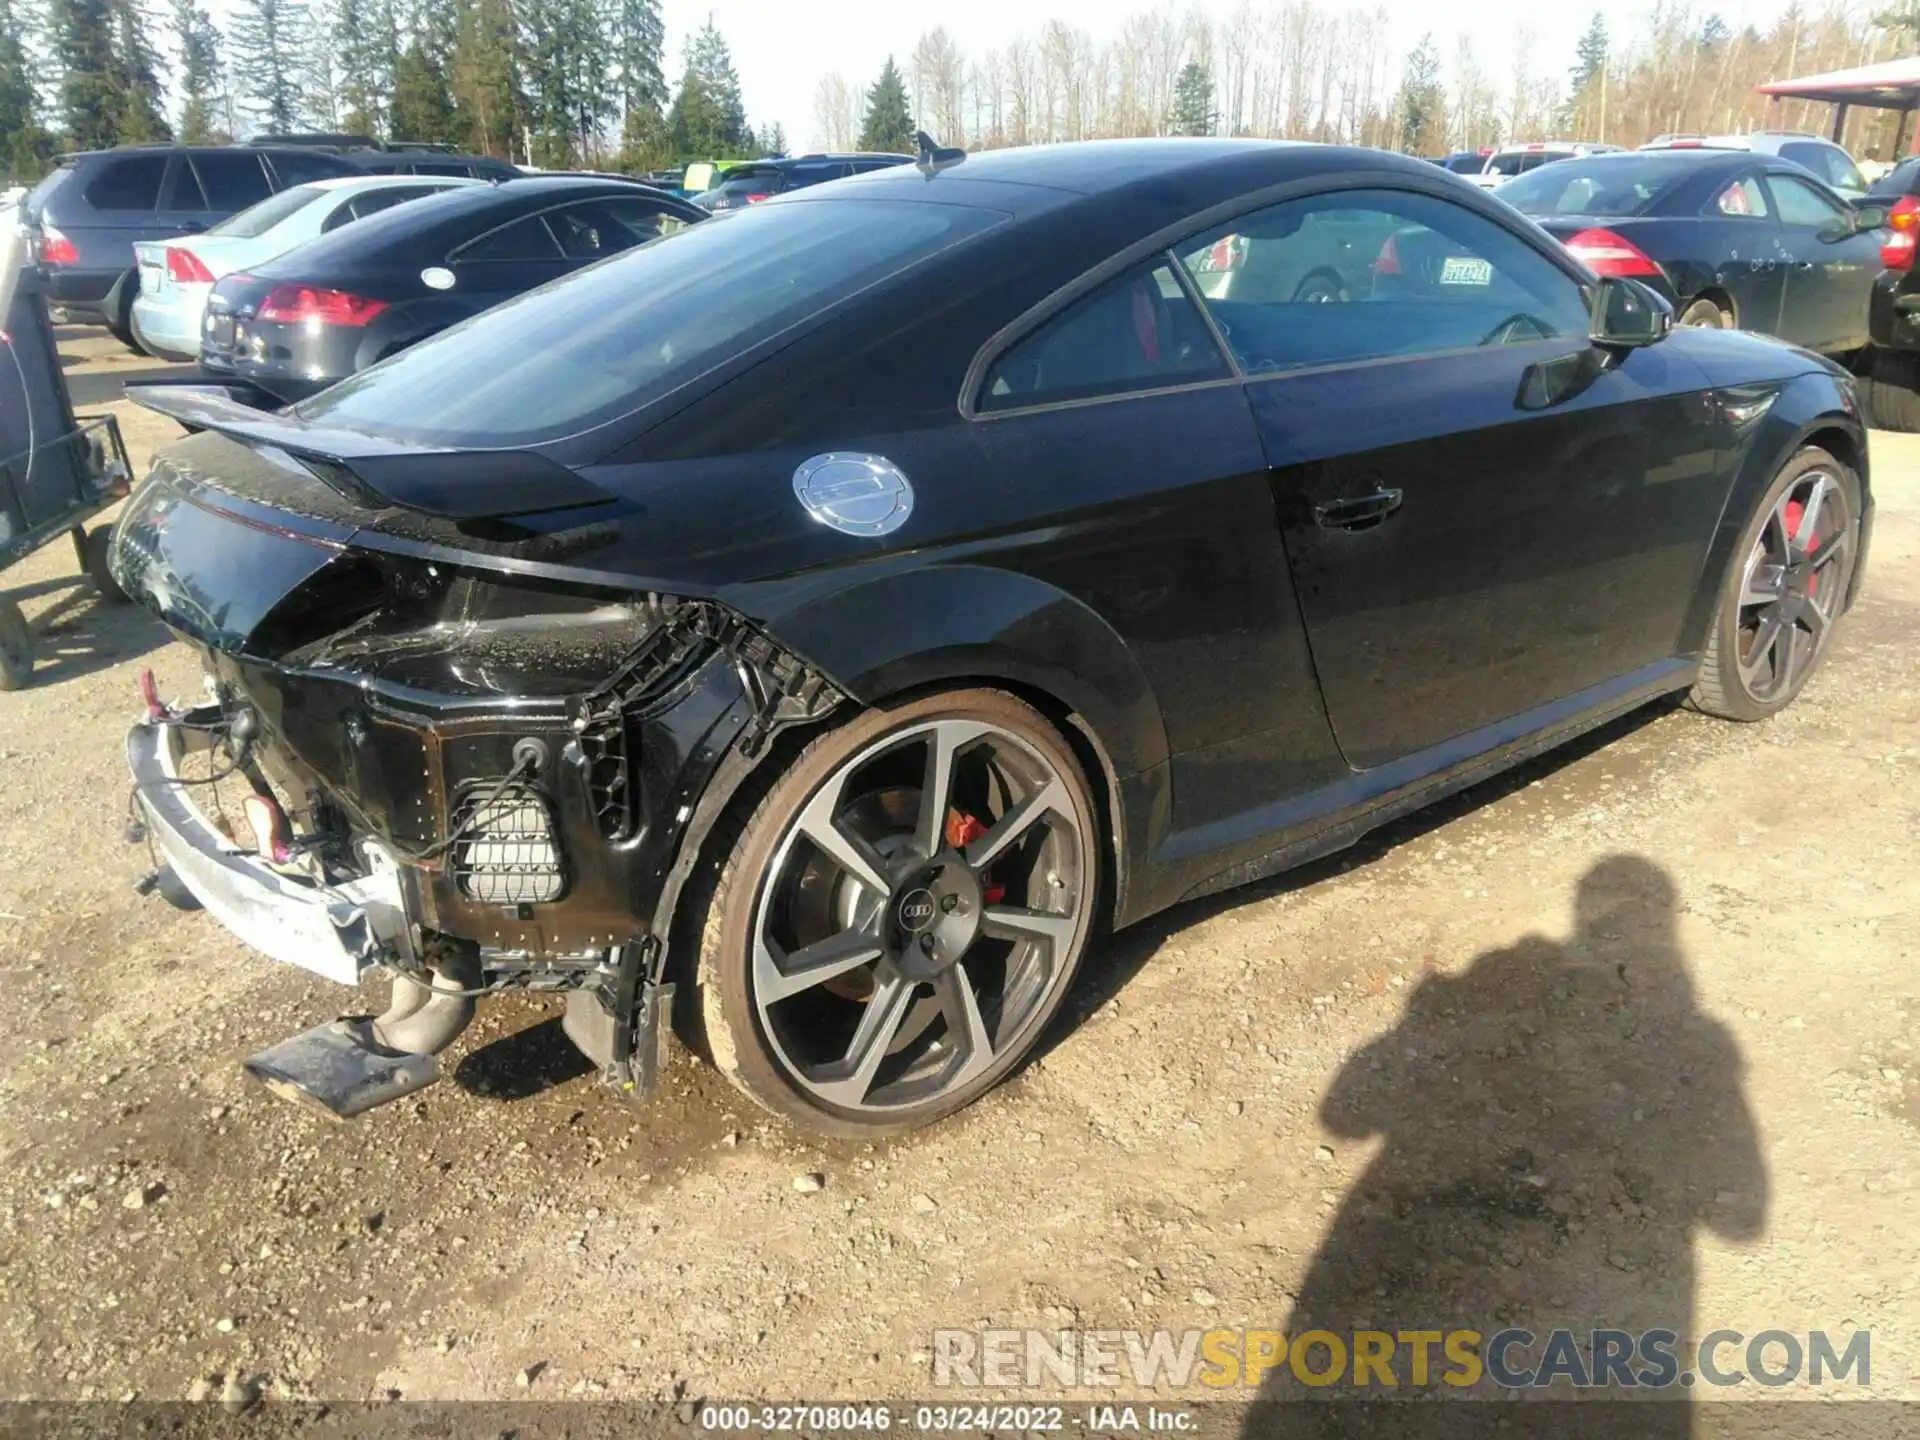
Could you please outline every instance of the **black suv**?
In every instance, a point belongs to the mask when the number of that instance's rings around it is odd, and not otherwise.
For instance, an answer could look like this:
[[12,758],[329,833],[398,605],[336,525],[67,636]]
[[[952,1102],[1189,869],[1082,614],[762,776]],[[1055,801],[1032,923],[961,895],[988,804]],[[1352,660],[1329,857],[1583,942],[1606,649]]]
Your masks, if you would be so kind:
[[257,145],[203,146],[158,145],[76,153],[59,157],[56,168],[29,193],[21,209],[34,260],[45,281],[48,302],[74,320],[103,323],[122,343],[136,349],[128,319],[139,282],[132,245],[201,232],[285,188],[309,181],[361,173],[360,168],[337,156],[308,148]]
[[744,207],[779,194],[859,173],[915,161],[912,155],[868,152],[831,154],[818,153],[792,158],[760,160],[726,166],[719,174],[714,187],[694,198],[694,203],[716,213]]

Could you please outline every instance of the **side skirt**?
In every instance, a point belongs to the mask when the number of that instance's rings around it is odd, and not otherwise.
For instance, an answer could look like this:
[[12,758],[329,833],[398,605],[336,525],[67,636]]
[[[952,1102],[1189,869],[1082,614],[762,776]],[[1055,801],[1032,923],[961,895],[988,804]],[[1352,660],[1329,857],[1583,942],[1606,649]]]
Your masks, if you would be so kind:
[[1652,701],[1688,687],[1698,671],[1696,658],[1664,661],[1340,781],[1304,796],[1290,798],[1222,823],[1171,837],[1160,853],[1162,862],[1175,865],[1228,852],[1246,842],[1221,837],[1220,832],[1292,834],[1283,844],[1205,875],[1178,896],[1179,901],[1199,898],[1276,874],[1351,846],[1374,829],[1533,758]]

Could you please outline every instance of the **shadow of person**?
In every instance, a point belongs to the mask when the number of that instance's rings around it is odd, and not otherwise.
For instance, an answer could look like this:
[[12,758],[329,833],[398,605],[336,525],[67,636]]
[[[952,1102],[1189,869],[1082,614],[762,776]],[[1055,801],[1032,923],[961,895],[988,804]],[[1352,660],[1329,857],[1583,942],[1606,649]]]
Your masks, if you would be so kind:
[[[1481,956],[1459,977],[1429,977],[1412,993],[1400,1024],[1348,1059],[1321,1105],[1324,1124],[1343,1138],[1382,1137],[1382,1147],[1347,1196],[1308,1272],[1285,1326],[1289,1359],[1267,1372],[1245,1428],[1249,1434],[1376,1434],[1442,1418],[1430,1407],[1269,1404],[1304,1399],[1496,1398],[1519,1387],[1523,1396],[1687,1399],[1680,1385],[1624,1387],[1615,1367],[1605,1389],[1578,1390],[1551,1332],[1574,1331],[1573,1354],[1593,1379],[1592,1331],[1673,1331],[1677,1370],[1686,1371],[1694,1326],[1693,1234],[1701,1225],[1728,1239],[1754,1239],[1765,1221],[1767,1179],[1741,1085],[1742,1062],[1730,1034],[1697,1008],[1676,933],[1676,888],[1662,869],[1636,856],[1599,861],[1577,885],[1574,935],[1564,944],[1538,936]],[[1637,1437],[1688,1434],[1685,1404],[1609,1407]],[[1385,1333],[1394,1386],[1377,1366],[1358,1384],[1353,1360],[1360,1331]],[[1407,1332],[1478,1331],[1479,1366],[1450,1360],[1441,1341],[1405,1341]],[[1322,1383],[1336,1352],[1307,1332],[1326,1331],[1346,1348],[1347,1363],[1332,1383]],[[1509,1340],[1496,1370],[1488,1344],[1503,1331],[1528,1331],[1532,1341]],[[1657,1375],[1660,1363],[1632,1353],[1625,1366],[1635,1376]],[[1423,1347],[1430,1358],[1422,1385],[1412,1352]],[[1553,1382],[1515,1387],[1514,1375]]]

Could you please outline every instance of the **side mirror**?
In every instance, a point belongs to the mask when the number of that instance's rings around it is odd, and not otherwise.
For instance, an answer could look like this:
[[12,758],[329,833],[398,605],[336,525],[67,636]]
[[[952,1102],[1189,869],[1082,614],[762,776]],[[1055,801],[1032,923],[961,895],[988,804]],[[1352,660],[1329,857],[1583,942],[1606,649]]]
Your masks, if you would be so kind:
[[1859,204],[1854,207],[1851,218],[1851,233],[1858,234],[1885,228],[1889,222],[1889,211],[1887,206],[1876,204]]
[[1611,349],[1637,348],[1663,341],[1671,331],[1674,321],[1673,307],[1661,296],[1639,281],[1618,277],[1601,277],[1595,289],[1591,303],[1589,339],[1596,345]]

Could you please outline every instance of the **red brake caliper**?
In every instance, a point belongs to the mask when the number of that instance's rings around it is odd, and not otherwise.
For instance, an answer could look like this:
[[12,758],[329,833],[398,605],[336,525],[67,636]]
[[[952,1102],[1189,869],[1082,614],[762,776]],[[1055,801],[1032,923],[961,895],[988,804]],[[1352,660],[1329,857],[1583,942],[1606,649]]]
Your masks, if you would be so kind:
[[[975,816],[950,808],[946,821],[945,838],[951,848],[959,850],[986,834],[989,828]],[[998,904],[1004,899],[1006,891],[1005,885],[986,881],[983,876],[982,893],[985,904]]]
[[[1796,500],[1789,500],[1785,508],[1784,521],[1788,536],[1797,533],[1804,511],[1803,503]],[[1817,571],[1809,576],[1809,596],[1817,594],[1818,576]],[[1809,559],[1816,553],[1821,543],[1817,533],[1810,542],[1808,548]]]

